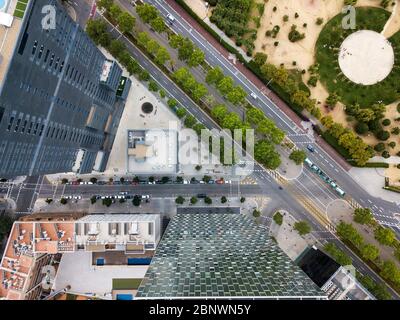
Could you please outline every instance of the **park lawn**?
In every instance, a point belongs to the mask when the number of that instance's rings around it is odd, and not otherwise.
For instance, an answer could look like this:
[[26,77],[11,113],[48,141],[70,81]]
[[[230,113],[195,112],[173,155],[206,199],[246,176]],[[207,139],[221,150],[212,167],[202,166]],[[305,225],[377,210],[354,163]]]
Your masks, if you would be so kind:
[[351,33],[362,30],[372,30],[377,32],[381,32],[391,13],[381,8],[365,7],[356,8],[356,16],[357,20],[356,29],[350,30],[344,30],[341,26],[343,14],[340,14],[331,19],[322,30],[316,44],[316,60],[319,65],[320,81],[330,93],[334,92],[338,93],[343,103],[347,105],[359,103],[361,107],[368,107],[375,103],[383,102],[386,105],[396,101],[399,97],[400,72],[398,70],[400,63],[400,31],[389,39],[392,43],[395,53],[395,64],[394,68],[387,78],[377,84],[368,86],[355,84],[349,80],[342,74],[339,66],[338,57],[340,47],[342,43]]
[[16,6],[16,10],[17,9],[21,11],[25,11],[27,5],[26,3],[18,2]]

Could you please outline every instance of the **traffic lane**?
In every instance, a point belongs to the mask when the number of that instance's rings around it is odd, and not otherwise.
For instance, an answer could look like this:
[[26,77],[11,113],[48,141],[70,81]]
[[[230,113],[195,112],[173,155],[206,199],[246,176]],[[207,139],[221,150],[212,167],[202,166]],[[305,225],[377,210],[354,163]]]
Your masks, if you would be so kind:
[[[222,62],[216,54],[211,52],[214,48],[215,52],[217,50],[205,41],[199,41],[196,36],[192,35],[198,31],[195,31],[188,25],[184,19],[178,20],[182,24],[183,28],[178,28],[175,23],[172,27],[178,32],[190,37],[197,45],[204,46],[208,45],[205,52],[207,58],[208,58],[213,62],[219,65],[227,72],[237,79],[241,78],[241,82],[247,81],[252,84],[246,77],[239,72],[233,72],[232,69],[237,69],[228,61]],[[260,107],[280,126],[292,131],[296,124],[289,119],[271,100],[261,96],[262,103],[259,101],[255,103],[258,107]],[[336,160],[332,159],[335,163],[335,166],[329,164],[334,170],[336,166],[336,174],[346,178],[347,172],[339,165],[338,165]],[[168,10],[157,1],[146,1],[154,4],[160,10],[164,13],[164,17],[172,10]],[[356,197],[357,201],[366,195],[361,191],[361,187],[357,185],[348,189],[360,193]],[[265,108],[266,105],[273,112],[271,115]],[[316,147],[322,152],[329,154],[324,150],[318,146]],[[250,84],[247,89],[253,89]],[[378,200],[382,205],[383,204],[382,200]],[[322,164],[326,171],[327,168]],[[258,87],[254,87],[257,91]],[[294,124],[292,128],[290,124]],[[202,37],[199,33],[198,36]],[[285,121],[281,120],[285,118]],[[392,211],[394,208],[392,205]]]
[[[120,192],[128,192],[132,194],[147,194],[155,196],[160,196],[169,197],[177,195],[195,195],[200,193],[204,193],[211,196],[216,195],[237,196],[239,190],[241,195],[251,195],[249,196],[265,195],[269,194],[268,190],[262,190],[258,185],[240,185],[240,186],[232,184],[186,184],[188,185],[180,184],[140,184],[134,185],[66,185],[63,194],[66,195],[109,195],[116,194]],[[53,194],[43,189],[39,197],[46,197]]]
[[[227,75],[229,75],[235,80],[237,84],[240,84],[249,95],[253,92],[258,92],[259,88],[250,81],[229,61],[224,57],[212,46],[195,30],[183,19],[177,19],[176,22],[171,27],[174,31],[188,37],[200,48],[204,48],[206,59],[212,65],[219,65]],[[261,107],[268,106],[273,115],[273,118],[278,126],[291,133],[297,133],[293,129],[297,125],[266,96],[260,95],[257,100],[251,101],[254,105]],[[165,18],[171,10],[167,10],[162,4],[157,1],[145,1],[154,4],[162,13]],[[177,23],[178,23],[182,26],[180,28]]]

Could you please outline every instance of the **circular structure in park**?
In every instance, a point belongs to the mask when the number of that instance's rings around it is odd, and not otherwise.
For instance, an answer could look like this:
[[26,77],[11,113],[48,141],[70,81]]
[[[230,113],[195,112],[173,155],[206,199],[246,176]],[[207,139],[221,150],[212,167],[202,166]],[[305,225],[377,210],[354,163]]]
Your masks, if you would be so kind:
[[373,85],[385,79],[392,71],[394,64],[394,51],[390,42],[381,34],[371,30],[361,30],[351,34],[342,42],[338,59],[340,68],[345,76],[352,81],[358,84],[365,85]]
[[381,8],[369,7],[356,7],[357,29],[344,28],[342,24],[346,16],[340,13],[325,24],[319,35],[316,45],[316,58],[319,80],[330,94],[335,93],[340,97],[340,101],[346,105],[358,104],[364,108],[369,108],[373,105],[379,103],[387,105],[399,99],[400,95],[400,73],[398,69],[400,65],[400,30],[387,39],[381,33],[390,17],[391,13]]
[[143,112],[143,113],[148,114],[152,113],[154,109],[153,105],[149,102],[144,102],[146,103],[143,103],[141,108]]

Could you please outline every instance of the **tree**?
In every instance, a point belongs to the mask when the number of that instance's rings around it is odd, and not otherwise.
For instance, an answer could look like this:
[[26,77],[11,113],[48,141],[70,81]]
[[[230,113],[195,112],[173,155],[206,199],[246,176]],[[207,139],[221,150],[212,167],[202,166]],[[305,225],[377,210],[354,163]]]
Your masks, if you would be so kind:
[[108,11],[113,4],[113,0],[98,0],[97,3],[96,2],[98,8],[103,9],[103,8],[107,10]]
[[267,54],[261,52],[257,52],[254,57],[253,60],[256,65],[261,66],[265,64],[267,60],[268,57]]
[[200,65],[204,62],[205,58],[205,55],[203,51],[197,48],[192,52],[192,53],[189,58],[187,63],[189,67],[196,67]]
[[135,195],[132,201],[133,205],[137,207],[140,206],[141,202],[141,200],[142,200],[140,196],[136,195]]
[[151,39],[149,35],[145,32],[139,32],[136,38],[139,45],[145,48],[147,47],[147,44],[150,40]]
[[48,198],[44,201],[48,204],[51,204],[49,203],[53,202],[53,200],[54,199]]
[[212,204],[212,199],[209,197],[205,197],[204,202],[205,200],[205,203],[209,205]]
[[302,236],[307,234],[311,232],[311,228],[309,224],[305,221],[299,221],[294,224],[294,229],[298,231],[298,233]]
[[183,204],[185,202],[185,198],[181,197],[183,196],[178,196],[175,200],[176,203],[179,204]]
[[211,114],[211,116],[219,123],[221,123],[226,116],[227,116],[228,112],[227,108],[225,105],[219,104],[221,105],[217,105],[212,109]]
[[396,236],[393,230],[380,226],[379,226],[375,229],[374,233],[375,239],[380,243],[384,245],[391,246],[395,240],[396,238]]
[[397,267],[395,263],[392,261],[386,260],[388,261],[384,261],[381,268],[381,273],[382,277],[387,279],[393,282],[398,285],[399,283],[400,285],[400,271]]
[[105,34],[107,34],[107,25],[104,21],[97,19],[93,19],[89,20],[86,26],[86,31],[90,38],[94,41],[96,45],[99,45],[102,37]]
[[92,196],[90,199],[92,205],[93,204],[97,202],[97,200],[96,196]]
[[201,83],[196,83],[196,84],[192,92],[192,96],[193,100],[198,101],[202,99],[208,92],[207,88]]
[[246,199],[245,197],[241,197],[240,200],[241,203],[243,203],[247,200]]
[[132,31],[135,25],[135,18],[127,12],[125,11],[123,11],[118,17],[118,26],[121,32],[124,33],[128,33]]
[[147,43],[146,46],[146,50],[151,54],[154,56],[156,55],[160,48],[160,47],[159,43],[155,40],[154,39],[150,39]]
[[247,94],[241,86],[236,86],[227,94],[227,98],[231,103],[235,105],[242,104],[244,103],[247,96]]
[[307,157],[307,155],[305,151],[303,150],[295,150],[290,154],[289,159],[293,160],[293,161],[298,165],[302,164]]
[[139,80],[144,81],[148,81],[150,79],[150,75],[148,71],[146,70],[142,70],[139,75]]
[[188,128],[190,128],[194,126],[194,124],[198,121],[193,117],[195,116],[189,115],[185,118],[184,125]]
[[97,178],[95,177],[91,177],[90,179],[90,183],[91,182],[94,184],[98,183],[97,182]]
[[200,171],[202,168],[202,166],[200,165],[196,165],[195,168],[196,171]]
[[205,175],[204,176],[202,180],[206,183],[207,183],[211,180],[211,176]]
[[348,224],[342,221],[337,225],[336,229],[338,236],[343,239],[350,241],[353,244],[358,248],[360,248],[363,243],[363,239],[362,237],[353,226],[352,224]]
[[158,50],[155,56],[155,61],[160,64],[164,66],[167,61],[171,60],[170,54],[169,53],[166,48],[161,46]]
[[355,130],[357,133],[362,135],[363,134],[367,133],[369,130],[369,128],[367,124],[363,122],[358,122],[355,128]]
[[221,199],[221,203],[226,203],[227,202],[227,198],[224,196],[222,196]]
[[167,103],[170,108],[175,108],[173,107],[177,106],[178,103],[177,100],[173,99],[175,98],[171,98],[169,99],[168,99]]
[[373,220],[373,216],[371,210],[368,208],[356,208],[354,212],[354,216],[353,218],[355,222],[362,224],[370,224]]
[[257,218],[261,216],[261,212],[258,210],[253,210],[253,217]]
[[234,82],[232,78],[230,77],[225,77],[220,81],[218,82],[217,87],[217,88],[223,96],[225,96],[230,92],[232,91],[234,86]]
[[361,247],[361,254],[364,259],[373,261],[377,259],[379,256],[379,249],[374,246],[375,245],[370,244],[366,244]]
[[115,39],[113,40],[112,40],[108,48],[108,49],[110,52],[114,57],[118,57],[122,51],[123,52],[125,49],[125,45],[120,41]]
[[213,84],[215,85],[219,83],[224,77],[223,71],[222,71],[221,67],[217,67],[210,69],[207,73],[206,78],[206,82],[209,84]]
[[198,201],[197,197],[193,196],[192,198],[191,196],[190,203],[194,205],[194,203],[195,205]]
[[336,92],[332,92],[334,93],[329,94],[328,98],[326,100],[326,104],[332,108],[334,108],[340,99],[340,97]]
[[283,217],[281,213],[280,212],[276,212],[273,216],[273,220],[279,225],[282,225],[283,221]]
[[190,39],[186,38],[185,37],[181,45],[178,49],[178,56],[179,60],[186,61],[190,58],[194,51],[194,45],[191,41]]
[[345,266],[352,265],[352,261],[350,257],[351,256],[349,256],[338,248],[334,243],[327,243],[326,245],[325,243],[324,249],[336,262],[343,266]]
[[102,200],[102,204],[108,207],[110,207],[112,205],[113,201],[111,198],[107,198]]
[[62,205],[66,205],[68,201],[66,198],[61,198],[60,202]]
[[269,169],[274,170],[279,167],[280,163],[281,165],[281,160],[279,155],[274,149],[273,145],[269,142],[265,140],[260,140],[256,142],[254,149],[254,154],[257,161],[264,165]]
[[120,198],[119,201],[120,204],[124,203],[126,200],[124,198]]
[[181,35],[179,34],[175,34],[169,37],[169,43],[172,48],[177,49],[182,46],[183,42],[185,38]]
[[177,117],[181,119],[182,118],[187,114],[186,110],[185,109],[181,107],[182,108],[179,108],[176,112]]
[[119,17],[122,13],[122,11],[121,9],[118,5],[114,4],[113,3],[108,11],[109,14],[114,21],[118,22]]
[[139,16],[144,22],[148,23],[152,20],[158,17],[158,10],[153,6],[146,3],[145,4],[139,5],[136,7],[136,11]]
[[150,21],[150,25],[156,32],[161,33],[165,31],[166,30],[166,26],[162,17],[159,16],[154,19]]
[[61,180],[62,185],[63,184],[67,184],[68,183],[68,179],[64,178]]
[[157,82],[153,81],[155,80],[150,80],[148,87],[149,91],[157,92],[159,88]]

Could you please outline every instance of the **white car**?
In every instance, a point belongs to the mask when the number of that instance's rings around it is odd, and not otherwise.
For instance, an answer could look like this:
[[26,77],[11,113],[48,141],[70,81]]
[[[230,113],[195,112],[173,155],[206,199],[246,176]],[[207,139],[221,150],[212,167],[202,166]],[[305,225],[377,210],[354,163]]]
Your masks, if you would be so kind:
[[173,15],[169,14],[168,13],[167,20],[168,18],[168,22],[171,26],[174,22],[175,20],[175,17]]
[[187,180],[184,180],[183,183],[184,184],[188,184],[191,183]]
[[142,195],[141,198],[144,199],[148,199],[151,197],[148,195]]
[[205,184],[205,182],[206,181],[200,180],[200,184]]
[[225,180],[225,184],[231,184],[231,180]]
[[258,97],[254,92],[250,92],[252,93],[250,94],[253,99],[257,100],[258,98]]
[[82,199],[82,196],[73,196],[73,199],[80,200],[78,199]]

